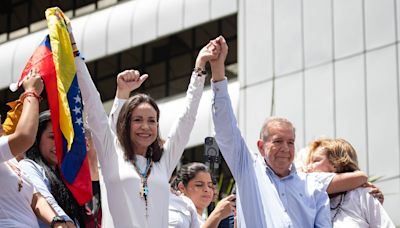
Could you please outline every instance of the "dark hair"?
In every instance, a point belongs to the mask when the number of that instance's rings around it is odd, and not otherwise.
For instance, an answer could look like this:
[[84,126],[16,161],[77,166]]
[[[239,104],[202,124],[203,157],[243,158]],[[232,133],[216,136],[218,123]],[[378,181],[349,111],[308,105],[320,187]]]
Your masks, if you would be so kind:
[[194,162],[190,163],[189,163],[182,166],[177,173],[176,177],[171,184],[171,187],[175,189],[176,190],[178,190],[178,185],[181,181],[185,187],[187,187],[189,182],[196,177],[196,175],[200,172],[205,172],[210,173],[210,171],[208,167],[202,163]]
[[85,227],[85,222],[84,217],[85,213],[84,208],[80,206],[62,180],[62,178],[58,166],[54,169],[49,166],[48,162],[44,159],[41,153],[39,148],[42,136],[44,131],[51,122],[51,116],[49,110],[41,112],[39,116],[39,122],[38,131],[36,136],[36,140],[33,146],[26,152],[26,157],[34,161],[38,164],[44,169],[46,177],[49,179],[50,185],[50,191],[60,207],[61,207],[70,218],[78,220],[80,227]]
[[[135,151],[133,151],[133,146],[131,140],[131,130],[130,132],[131,124],[131,116],[134,109],[143,103],[147,103],[151,105],[155,110],[157,114],[157,122],[159,122],[160,115],[160,111],[154,99],[149,96],[145,94],[137,94],[137,95],[130,97],[124,104],[121,109],[120,113],[118,117],[116,129],[119,142],[124,152],[125,160],[130,161],[135,161]],[[155,141],[149,146],[146,153],[146,157],[150,157],[154,162],[158,162],[161,158],[163,151],[162,145],[163,141],[160,137],[159,132],[159,128],[157,125],[157,137]]]

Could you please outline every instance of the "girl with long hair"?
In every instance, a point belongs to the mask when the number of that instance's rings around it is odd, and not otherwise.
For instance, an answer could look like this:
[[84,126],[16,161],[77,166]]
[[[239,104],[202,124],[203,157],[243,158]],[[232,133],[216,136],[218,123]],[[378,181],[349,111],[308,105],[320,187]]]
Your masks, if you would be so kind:
[[[68,221],[73,221],[80,227],[85,227],[84,222],[84,208],[80,206],[62,180],[60,171],[57,165],[57,159],[54,140],[54,135],[51,120],[51,115],[48,110],[40,113],[39,118],[38,132],[36,136],[35,144],[27,151],[26,158],[20,161],[20,165],[23,171],[27,174],[29,178],[57,213]],[[38,222],[43,227],[47,227],[42,222]]]

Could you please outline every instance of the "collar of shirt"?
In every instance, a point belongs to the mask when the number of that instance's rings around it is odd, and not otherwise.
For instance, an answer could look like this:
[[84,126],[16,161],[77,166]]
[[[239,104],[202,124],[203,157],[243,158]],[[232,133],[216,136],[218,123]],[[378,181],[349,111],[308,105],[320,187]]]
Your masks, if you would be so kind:
[[279,180],[283,181],[286,180],[291,179],[297,174],[297,170],[294,163],[293,162],[291,166],[290,169],[289,167],[290,171],[289,175],[286,176],[281,178],[277,175],[276,174],[273,169],[269,166],[267,162],[264,160],[266,168],[266,171],[267,175],[275,179],[275,180]]

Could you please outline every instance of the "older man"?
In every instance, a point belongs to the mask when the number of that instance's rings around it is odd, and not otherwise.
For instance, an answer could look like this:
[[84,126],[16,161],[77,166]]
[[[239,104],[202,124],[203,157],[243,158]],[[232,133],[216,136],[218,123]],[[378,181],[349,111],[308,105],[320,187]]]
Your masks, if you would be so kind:
[[272,117],[266,121],[261,131],[260,138],[257,143],[258,148],[261,154],[265,158],[266,164],[266,173],[275,186],[286,211],[289,215],[295,227],[331,227],[329,201],[326,190],[334,175],[330,173],[315,173],[309,174],[297,172],[293,164],[294,154],[295,131],[293,125],[287,119],[276,117]]
[[274,117],[267,120],[263,125],[257,145],[260,153],[250,153],[242,137],[235,118],[227,88],[227,80],[225,76],[224,63],[229,48],[222,36],[213,41],[214,45],[220,45],[221,53],[218,59],[211,61],[212,75],[213,105],[213,117],[218,145],[237,183],[238,205],[238,227],[331,227],[329,200],[326,192],[338,192],[357,187],[366,181],[366,175],[362,173],[352,174],[345,176],[326,173],[297,173],[293,163],[294,155],[295,129],[289,121],[283,118]]

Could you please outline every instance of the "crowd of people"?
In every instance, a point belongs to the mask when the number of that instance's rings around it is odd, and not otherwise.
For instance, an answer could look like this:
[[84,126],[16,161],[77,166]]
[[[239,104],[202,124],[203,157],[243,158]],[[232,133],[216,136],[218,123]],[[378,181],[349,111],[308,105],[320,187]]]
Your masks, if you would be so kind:
[[[262,125],[257,146],[259,151],[255,153],[250,152],[242,136],[234,115],[227,87],[228,81],[225,72],[225,62],[228,52],[228,45],[223,37],[219,36],[208,43],[199,51],[186,93],[185,104],[166,138],[161,139],[159,129],[160,111],[155,100],[147,94],[138,93],[130,95],[150,77],[135,70],[126,70],[117,75],[117,87],[116,96],[110,114],[106,114],[98,92],[84,61],[80,56],[75,56],[75,66],[85,108],[87,127],[86,134],[94,197],[85,205],[80,206],[63,181],[58,165],[50,111],[38,112],[43,84],[38,71],[33,70],[23,82],[24,92],[20,100],[23,104],[23,110],[15,132],[0,137],[0,174],[2,186],[0,190],[0,227],[138,227],[142,228],[175,227],[220,227],[222,220],[230,216],[235,216],[233,227],[395,227],[381,205],[384,196],[375,186],[368,184],[368,175],[359,170],[356,153],[351,144],[342,139],[322,139],[312,142],[308,148],[307,162],[303,171],[299,171],[294,164],[295,152],[295,128],[289,120],[281,117],[270,117]],[[192,163],[184,165],[179,169],[173,183],[168,182],[181,157],[194,125],[207,74],[205,67],[208,62],[211,67],[212,109],[216,140],[236,182],[236,195],[230,195],[220,201],[208,216],[204,218],[204,211],[214,199],[216,192],[208,167],[201,163]],[[77,49],[72,33],[70,33],[72,49]]]

